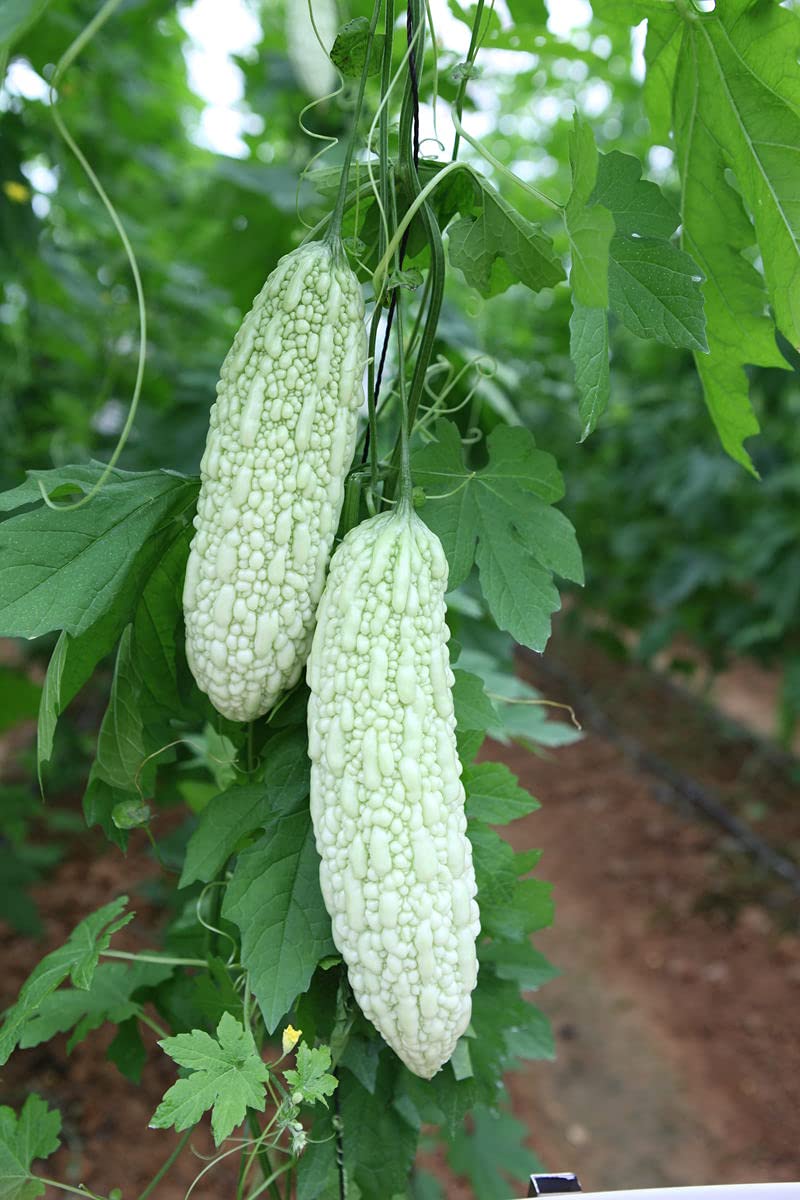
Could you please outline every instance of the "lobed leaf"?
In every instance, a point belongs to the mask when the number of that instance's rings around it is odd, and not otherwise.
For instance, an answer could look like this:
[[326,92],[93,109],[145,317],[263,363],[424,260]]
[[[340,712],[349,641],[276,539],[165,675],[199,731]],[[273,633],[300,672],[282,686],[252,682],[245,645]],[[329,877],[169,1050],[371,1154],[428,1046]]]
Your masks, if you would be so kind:
[[570,521],[548,506],[563,495],[563,484],[552,456],[537,449],[529,430],[498,425],[488,437],[489,462],[482,470],[470,471],[463,462],[459,431],[451,422],[440,420],[434,430],[436,441],[418,451],[413,460],[414,480],[432,494],[420,513],[441,540],[449,563],[451,589],[463,582],[474,560],[478,564],[482,590],[496,623],[523,644],[542,650],[550,634],[550,615],[560,606],[559,596],[550,576],[554,571],[580,584],[583,580],[580,555]]
[[163,1039],[158,1043],[170,1057],[192,1073],[179,1080],[165,1094],[150,1123],[151,1128],[174,1128],[180,1131],[195,1125],[206,1111],[212,1110],[212,1132],[217,1146],[243,1123],[248,1107],[263,1112],[266,1104],[265,1084],[269,1077],[269,1070],[258,1054],[252,1033],[226,1012],[220,1019],[215,1038],[200,1030]]
[[35,1093],[28,1096],[18,1117],[10,1107],[0,1106],[0,1200],[31,1200],[45,1193],[45,1185],[32,1174],[31,1168],[34,1160],[47,1157],[57,1149],[60,1143],[61,1116],[58,1112],[50,1109],[42,1098]]
[[133,918],[134,913],[124,914],[129,897],[121,896],[85,918],[73,930],[66,944],[53,951],[42,959],[23,985],[16,1002],[6,1013],[0,1032],[0,1066],[5,1063],[19,1042],[23,1029],[49,995],[69,976],[76,988],[87,990],[90,986],[101,952],[107,948],[113,935]]
[[[196,482],[167,472],[155,471],[136,474],[117,472],[87,506],[76,510],[52,509],[41,503],[6,519],[0,526],[0,632],[2,636],[32,638],[54,630],[64,630],[73,637],[85,632],[107,613],[114,612],[119,633],[127,623],[152,569],[174,537],[175,524],[187,525],[196,497]],[[40,495],[30,480],[0,501],[0,508],[17,507],[10,498],[17,494],[18,503],[30,503]],[[82,470],[63,468],[36,475],[67,482]]]

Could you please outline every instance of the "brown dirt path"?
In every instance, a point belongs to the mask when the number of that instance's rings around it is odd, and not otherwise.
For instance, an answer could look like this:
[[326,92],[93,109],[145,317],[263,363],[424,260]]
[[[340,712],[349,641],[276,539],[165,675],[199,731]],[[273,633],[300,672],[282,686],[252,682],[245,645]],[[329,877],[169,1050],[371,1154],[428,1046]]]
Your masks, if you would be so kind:
[[718,832],[657,803],[651,779],[635,774],[620,751],[590,734],[584,742],[543,760],[514,749],[499,752],[532,791],[546,800],[543,810],[511,828],[516,848],[543,847],[542,874],[555,882],[556,924],[536,941],[562,970],[562,977],[542,990],[538,1002],[553,1020],[559,1056],[554,1064],[534,1064],[509,1082],[516,1112],[531,1125],[532,1141],[550,1169],[577,1170],[586,1190],[800,1178],[800,939],[777,930],[764,909],[744,906],[731,924],[717,913],[699,911],[718,856]]
[[[555,882],[556,925],[536,940],[563,972],[536,1000],[552,1019],[559,1049],[557,1062],[533,1064],[507,1081],[515,1112],[530,1127],[530,1144],[551,1169],[577,1170],[586,1189],[800,1178],[800,951],[796,909],[771,906],[771,885],[747,875],[748,889],[741,889],[742,866],[718,830],[664,803],[661,783],[636,769],[618,746],[590,733],[582,743],[540,758],[516,748],[494,748],[543,802],[542,811],[510,828],[516,847],[543,847],[542,876]],[[166,1157],[176,1139],[165,1132],[145,1132],[148,1118],[173,1075],[169,1063],[158,1058],[146,1068],[140,1089],[132,1089],[102,1057],[108,1038],[100,1031],[66,1057],[63,1043],[22,1053],[2,1072],[2,1102],[18,1104],[32,1088],[63,1109],[66,1146],[50,1168],[56,1177],[106,1190],[120,1182],[134,1196]],[[88,837],[39,891],[47,935],[46,946],[26,945],[0,932],[0,1003],[6,1003],[43,951],[61,943],[74,922],[123,888],[131,891],[145,931],[158,920],[137,888],[153,869],[142,843],[124,860]],[[708,783],[723,785],[728,773],[739,792],[751,776],[730,770],[734,755],[728,742],[712,749],[685,712],[650,695],[648,715],[614,678],[616,719],[643,730],[649,724],[681,752],[683,765],[696,762]],[[772,780],[764,833],[798,843],[800,806]],[[187,1155],[157,1192],[158,1200],[179,1200],[202,1163]],[[222,1169],[194,1194],[202,1200],[232,1195],[233,1177]],[[447,1184],[447,1200],[469,1200],[470,1191],[453,1179]],[[133,950],[144,947],[129,930],[119,937]],[[767,782],[759,765],[754,783]],[[689,734],[703,740],[694,752]]]

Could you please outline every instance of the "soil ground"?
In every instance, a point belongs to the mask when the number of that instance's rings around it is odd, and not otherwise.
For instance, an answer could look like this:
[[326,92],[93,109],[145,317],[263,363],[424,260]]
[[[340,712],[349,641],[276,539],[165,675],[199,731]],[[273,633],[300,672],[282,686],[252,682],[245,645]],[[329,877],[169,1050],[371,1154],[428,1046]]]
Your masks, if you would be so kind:
[[[753,868],[729,837],[674,800],[662,780],[642,770],[615,740],[588,730],[582,743],[540,757],[518,748],[494,748],[543,802],[542,811],[510,827],[515,846],[545,849],[541,875],[555,882],[556,924],[536,941],[563,972],[536,999],[553,1021],[559,1053],[554,1063],[534,1063],[507,1081],[514,1110],[530,1129],[530,1146],[551,1170],[577,1170],[585,1189],[800,1179],[800,946],[797,897],[776,879]],[[710,788],[782,852],[796,855],[800,846],[800,804],[790,767],[778,756],[710,716],[673,688],[560,638],[553,646],[553,658],[572,672],[574,686],[561,692],[549,675],[527,661],[523,668],[547,696],[572,702],[581,720],[585,691],[621,730]],[[167,1061],[146,1068],[140,1089],[132,1089],[102,1057],[108,1038],[101,1030],[66,1056],[64,1040],[18,1054],[3,1074],[1,1101],[17,1105],[34,1088],[65,1113],[65,1146],[47,1170],[56,1177],[104,1191],[121,1184],[127,1197],[138,1194],[177,1140],[164,1131],[145,1132],[148,1119],[173,1074]],[[148,929],[147,901],[137,890],[153,869],[144,844],[137,842],[125,860],[88,838],[37,892],[49,948],[60,943],[78,918],[123,889],[132,891],[140,918],[135,928]],[[12,997],[44,948],[4,933],[0,938],[0,1005]],[[186,1154],[155,1194],[158,1200],[178,1200],[202,1164]],[[222,1167],[193,1193],[202,1200],[233,1195],[234,1173]],[[462,1181],[447,1179],[447,1200],[464,1200],[472,1195]],[[126,929],[115,944],[136,950],[145,945]],[[525,1194],[522,1179],[508,1193]]]

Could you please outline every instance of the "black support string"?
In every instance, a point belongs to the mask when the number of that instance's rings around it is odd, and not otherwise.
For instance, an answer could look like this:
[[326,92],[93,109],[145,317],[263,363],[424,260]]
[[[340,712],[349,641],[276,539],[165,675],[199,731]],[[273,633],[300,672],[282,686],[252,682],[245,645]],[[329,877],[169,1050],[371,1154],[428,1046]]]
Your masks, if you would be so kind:
[[[419,86],[414,40],[415,34],[413,8],[412,0],[409,0],[406,10],[406,22],[407,44],[409,49],[408,64],[411,93],[412,119],[412,156],[415,168],[419,166],[420,140]],[[377,411],[390,338],[392,332],[398,300],[399,288],[394,288],[391,294],[383,336],[383,340],[375,375],[373,398],[374,409]],[[402,268],[411,231],[410,225],[403,234],[398,251],[398,265]],[[362,455],[362,464],[366,463],[369,454],[370,442],[370,431],[367,427]],[[381,164],[383,170],[387,164]]]

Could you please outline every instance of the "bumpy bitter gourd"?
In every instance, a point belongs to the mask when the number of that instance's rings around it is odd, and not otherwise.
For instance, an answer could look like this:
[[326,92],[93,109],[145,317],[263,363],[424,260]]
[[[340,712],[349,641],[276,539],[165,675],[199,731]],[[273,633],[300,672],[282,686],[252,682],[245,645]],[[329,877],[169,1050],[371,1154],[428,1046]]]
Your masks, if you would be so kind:
[[351,531],[333,555],[306,672],[311,692],[308,712],[312,815],[318,851],[322,892],[332,920],[334,940],[346,963],[353,992],[361,1008],[410,1070],[428,1079],[448,1060],[469,1021],[477,972],[476,941],[479,919],[470,843],[466,835],[465,798],[457,752],[445,608],[447,565],[441,544],[407,504],[370,519]]
[[345,477],[352,459],[367,347],[362,296],[357,280],[337,244],[310,242],[283,257],[256,298],[223,364],[201,468],[201,487],[184,588],[187,660],[198,684],[224,716],[241,722],[267,713],[284,690],[294,685],[304,668],[343,498]]

